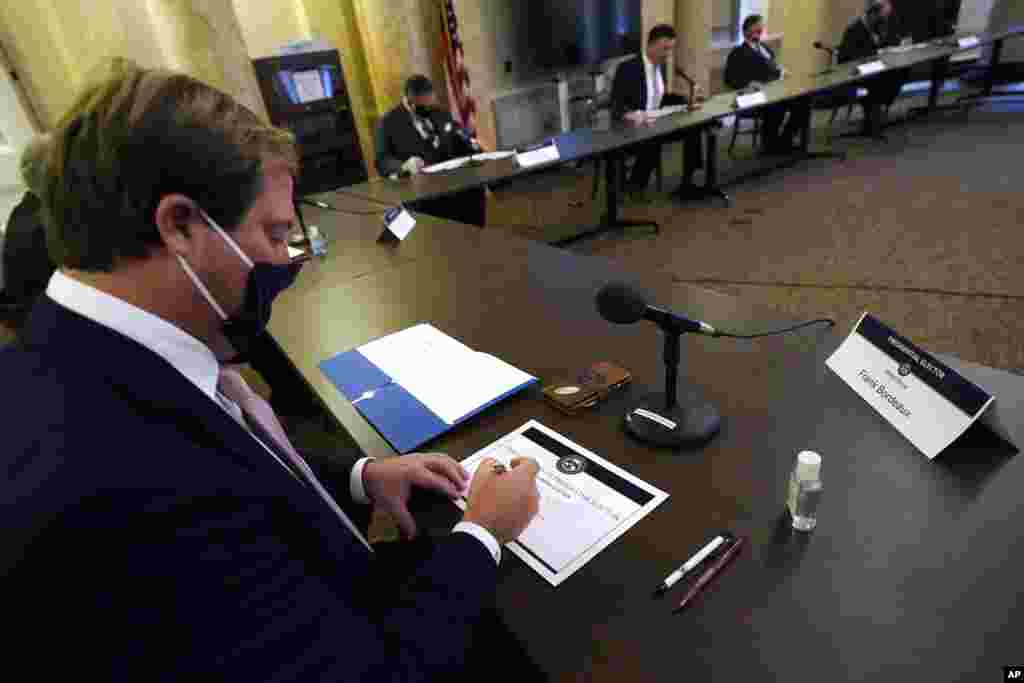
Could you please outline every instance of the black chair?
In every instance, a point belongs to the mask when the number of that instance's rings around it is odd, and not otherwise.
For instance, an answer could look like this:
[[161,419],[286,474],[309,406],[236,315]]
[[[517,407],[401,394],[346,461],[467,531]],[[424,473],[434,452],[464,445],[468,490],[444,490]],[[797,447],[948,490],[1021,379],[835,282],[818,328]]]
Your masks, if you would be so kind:
[[[849,122],[852,118],[854,107],[860,105],[864,113],[864,117],[868,115],[864,102],[867,96],[867,89],[854,86],[846,90],[831,91],[823,95],[816,96],[812,101],[812,111],[830,111],[827,135],[830,144],[836,137],[833,133],[835,123],[841,110],[846,109],[846,121]],[[838,54],[837,48],[825,45],[820,42],[814,42],[814,48],[828,53],[829,59],[829,67],[822,73],[826,74],[834,70],[838,65],[836,61]],[[889,107],[885,106],[885,114],[887,118],[889,111]]]
[[[611,94],[609,90],[605,90],[589,98],[585,98],[586,104],[586,119],[591,126],[596,126],[598,118],[605,111],[610,112],[611,104]],[[600,184],[605,165],[604,157],[594,157],[593,162],[593,176],[592,199],[596,199],[600,191]],[[619,196],[623,197],[623,190],[628,170],[632,163],[633,159],[627,159],[622,172],[618,174]],[[659,193],[663,191],[663,164],[660,159],[655,169],[656,186]]]
[[848,90],[839,90],[816,96],[812,101],[812,111],[830,111],[827,133],[828,141],[831,143],[835,137],[834,132],[834,127],[841,111],[846,110],[846,122],[852,119],[854,107],[859,104],[863,105],[862,101],[866,95],[858,88],[852,88]]
[[[748,134],[752,136],[752,145],[756,152],[762,132],[762,116],[758,113],[739,113],[735,115],[732,135],[728,151],[730,158],[734,158],[734,149],[737,139],[740,134]],[[750,121],[754,124],[746,130],[742,130],[742,123],[745,121]]]

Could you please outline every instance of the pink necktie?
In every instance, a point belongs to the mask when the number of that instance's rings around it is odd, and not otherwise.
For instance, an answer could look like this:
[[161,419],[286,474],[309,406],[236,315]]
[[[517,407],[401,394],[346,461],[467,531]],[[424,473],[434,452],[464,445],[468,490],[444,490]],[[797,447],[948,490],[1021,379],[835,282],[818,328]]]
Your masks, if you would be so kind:
[[300,471],[307,470],[308,466],[292,445],[271,406],[250,388],[234,368],[222,368],[218,382],[218,390],[242,409],[248,419],[257,424],[274,441],[276,446],[289,458],[290,463]]
[[661,104],[662,94],[662,90],[660,78],[659,79],[660,71],[656,64],[653,68],[653,76],[652,81],[654,96],[653,101],[654,109],[658,109]]
[[218,384],[218,389],[222,395],[235,403],[245,414],[249,421],[256,423],[265,434],[269,436],[288,459],[293,468],[301,474],[300,478],[313,488],[343,522],[369,550],[369,543],[319,481],[314,472],[299,453],[295,450],[269,403],[253,391],[234,368],[221,368]]

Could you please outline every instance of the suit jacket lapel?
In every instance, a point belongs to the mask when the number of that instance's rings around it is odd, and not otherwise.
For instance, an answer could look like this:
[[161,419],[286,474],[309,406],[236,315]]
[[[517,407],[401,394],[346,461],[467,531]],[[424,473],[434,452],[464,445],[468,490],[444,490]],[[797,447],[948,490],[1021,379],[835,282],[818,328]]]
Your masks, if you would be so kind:
[[159,415],[173,423],[178,431],[197,443],[214,448],[231,456],[238,463],[250,470],[263,471],[280,467],[254,443],[251,434],[159,355],[118,333],[66,309],[44,296],[34,308],[26,330],[26,345],[51,349],[54,363],[71,362],[79,366],[90,359],[102,359],[89,365],[88,369],[127,400],[144,407],[142,414]]
[[[46,351],[49,360],[56,365],[73,364],[78,372],[91,359],[97,359],[85,367],[127,401],[138,404],[140,415],[156,416],[170,421],[178,432],[197,445],[215,450],[219,457],[229,457],[237,464],[257,474],[287,495],[295,508],[308,513],[310,528],[315,528],[328,540],[324,549],[340,561],[344,561],[353,547],[361,557],[365,552],[365,548],[313,489],[289,473],[254,440],[253,435],[160,356],[121,334],[74,313],[43,296],[33,309],[24,337],[26,346]],[[336,544],[339,532],[348,542],[348,546]]]
[[748,43],[744,43],[752,55],[758,60],[763,63],[770,63],[774,61],[774,57],[771,51],[767,46],[763,46],[765,50],[770,56],[767,60],[763,53],[759,49],[752,46]]
[[646,109],[648,97],[648,91],[646,63],[642,54],[639,58],[640,84],[640,98],[639,109],[644,110]]

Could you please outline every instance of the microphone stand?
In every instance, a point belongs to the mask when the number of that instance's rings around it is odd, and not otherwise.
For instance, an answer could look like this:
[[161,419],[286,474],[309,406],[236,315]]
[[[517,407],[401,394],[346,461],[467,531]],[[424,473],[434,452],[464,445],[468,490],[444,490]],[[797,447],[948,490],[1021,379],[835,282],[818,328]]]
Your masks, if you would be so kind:
[[326,253],[324,240],[319,230],[314,227],[317,231],[317,239],[312,236],[310,228],[305,221],[301,206],[303,203],[317,206],[314,203],[303,198],[293,198],[293,205],[302,231],[304,244],[308,245],[309,253],[314,256],[324,256]]
[[679,365],[681,360],[681,336],[686,333],[666,313],[663,318],[656,321],[664,334],[665,392],[650,394],[625,415],[625,428],[635,439],[654,446],[677,449],[689,446],[693,447],[706,444],[719,432],[721,424],[720,414],[714,405],[703,400],[689,391],[680,406],[678,394]]

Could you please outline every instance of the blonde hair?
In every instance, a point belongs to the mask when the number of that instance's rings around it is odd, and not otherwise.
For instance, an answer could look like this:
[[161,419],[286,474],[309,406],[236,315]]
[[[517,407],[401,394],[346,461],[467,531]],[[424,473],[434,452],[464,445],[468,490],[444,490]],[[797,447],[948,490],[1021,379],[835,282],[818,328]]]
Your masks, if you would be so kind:
[[262,188],[264,162],[283,161],[295,172],[298,157],[292,133],[269,125],[225,93],[185,74],[140,68],[129,60],[115,59],[103,64],[48,137],[27,148],[21,163],[23,178],[42,203],[50,250],[57,264],[85,270],[112,271],[119,259],[144,258],[161,242],[155,222],[155,208],[166,194],[179,193],[190,197],[226,229],[233,229],[242,220]]

